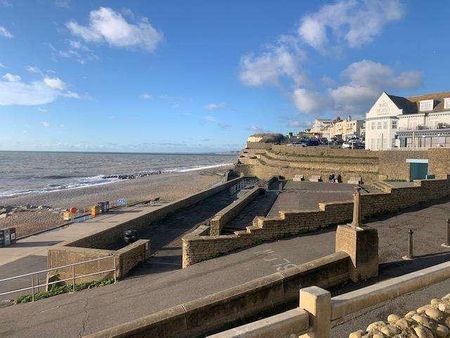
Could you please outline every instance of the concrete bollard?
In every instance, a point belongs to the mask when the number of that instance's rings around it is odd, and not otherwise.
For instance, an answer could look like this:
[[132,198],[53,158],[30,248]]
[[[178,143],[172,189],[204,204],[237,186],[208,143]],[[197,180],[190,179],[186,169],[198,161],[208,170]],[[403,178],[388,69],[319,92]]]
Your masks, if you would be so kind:
[[413,241],[413,233],[414,233],[412,229],[410,229],[408,233],[408,253],[407,255],[402,257],[404,260],[411,260],[414,258]]
[[443,247],[450,248],[450,219],[447,219],[446,237],[446,242],[442,244]]
[[361,189],[360,187],[356,187],[354,192],[353,195],[354,206],[353,211],[353,220],[351,225],[355,228],[357,228],[361,227],[362,223],[361,221],[362,217],[361,212]]

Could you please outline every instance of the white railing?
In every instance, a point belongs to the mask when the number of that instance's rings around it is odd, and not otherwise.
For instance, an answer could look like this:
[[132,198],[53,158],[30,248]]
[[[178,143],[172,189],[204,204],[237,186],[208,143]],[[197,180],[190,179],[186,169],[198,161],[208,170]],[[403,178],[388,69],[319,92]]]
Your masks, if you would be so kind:
[[[33,272],[11,277],[0,279],[0,286],[4,283],[22,279],[27,277],[30,278],[30,287],[16,288],[5,292],[1,292],[0,296],[2,296],[31,290],[32,301],[35,301],[36,289],[39,293],[39,288],[46,288],[50,285],[57,284],[64,282],[71,281],[72,288],[72,292],[76,292],[76,280],[81,278],[93,276],[111,272],[113,272],[114,283],[117,283],[116,270],[116,256],[112,255],[93,259],[52,268]],[[113,266],[112,268],[91,273],[78,275],[77,275],[74,267],[89,263],[99,261],[111,258]],[[45,278],[45,283],[40,284],[39,277],[40,274],[48,274],[48,272],[64,269],[67,269],[71,267],[72,277],[51,282],[47,282],[47,278]]]
[[210,336],[212,338],[227,338],[282,337],[288,337],[297,336],[309,333],[315,337],[330,337],[331,321],[339,319],[350,314],[400,296],[429,286],[443,281],[450,278],[450,262],[446,262],[425,269],[394,278],[354,291],[331,298],[330,293],[317,287],[304,288],[300,290],[300,307],[251,323],[235,328]]

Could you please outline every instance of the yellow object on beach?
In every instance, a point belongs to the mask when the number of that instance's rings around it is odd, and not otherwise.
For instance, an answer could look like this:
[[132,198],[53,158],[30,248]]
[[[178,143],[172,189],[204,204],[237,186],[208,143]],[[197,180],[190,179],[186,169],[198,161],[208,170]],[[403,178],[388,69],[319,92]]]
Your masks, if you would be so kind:
[[98,205],[96,206],[91,207],[91,213],[92,217],[95,217],[102,212],[101,211],[100,205],[99,207]]
[[67,211],[64,211],[63,215],[63,219],[64,221],[68,221],[72,220],[73,216],[71,212]]

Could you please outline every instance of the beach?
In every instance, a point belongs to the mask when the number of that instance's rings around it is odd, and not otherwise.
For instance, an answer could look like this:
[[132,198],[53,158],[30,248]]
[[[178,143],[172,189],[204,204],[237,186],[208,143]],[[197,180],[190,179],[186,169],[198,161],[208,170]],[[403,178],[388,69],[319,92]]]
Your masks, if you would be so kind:
[[0,228],[11,227],[16,227],[18,237],[24,236],[57,226],[64,223],[61,210],[73,207],[80,209],[85,209],[101,201],[115,201],[120,198],[126,198],[129,204],[157,199],[162,203],[176,200],[210,187],[221,182],[226,171],[232,168],[231,165],[195,171],[167,173],[117,181],[112,183],[34,194],[30,194],[11,197],[1,197],[0,206],[24,206],[31,205],[37,207],[29,210],[17,211],[5,218],[0,219]]

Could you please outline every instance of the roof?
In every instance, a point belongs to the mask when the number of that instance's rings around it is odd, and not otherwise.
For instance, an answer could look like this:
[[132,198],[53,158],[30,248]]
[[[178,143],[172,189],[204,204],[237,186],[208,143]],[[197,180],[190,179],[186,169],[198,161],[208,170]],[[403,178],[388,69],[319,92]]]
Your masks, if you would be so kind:
[[439,93],[433,93],[415,96],[405,97],[396,96],[387,94],[389,97],[399,109],[403,109],[403,114],[410,114],[419,113],[419,102],[423,100],[434,100],[434,106],[432,112],[441,112],[449,109],[444,109],[444,98],[450,98],[450,92],[441,92]]

